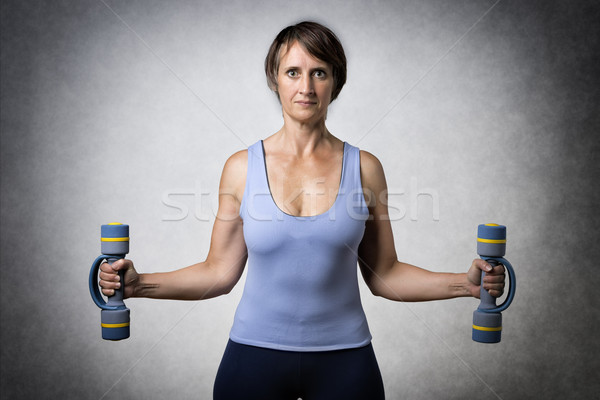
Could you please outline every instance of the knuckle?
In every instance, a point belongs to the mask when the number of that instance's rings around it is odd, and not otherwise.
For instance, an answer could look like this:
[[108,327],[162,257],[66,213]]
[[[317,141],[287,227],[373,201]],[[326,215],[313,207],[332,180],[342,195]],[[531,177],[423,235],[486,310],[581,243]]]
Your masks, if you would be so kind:
[[115,288],[116,283],[114,281],[110,280],[100,280],[99,282],[99,286],[107,290],[111,290],[114,288]]
[[115,280],[115,276],[119,276],[113,273],[104,272],[100,272],[99,276],[101,281],[111,281]]
[[113,266],[106,262],[100,266],[100,269],[101,271],[109,273],[114,272]]

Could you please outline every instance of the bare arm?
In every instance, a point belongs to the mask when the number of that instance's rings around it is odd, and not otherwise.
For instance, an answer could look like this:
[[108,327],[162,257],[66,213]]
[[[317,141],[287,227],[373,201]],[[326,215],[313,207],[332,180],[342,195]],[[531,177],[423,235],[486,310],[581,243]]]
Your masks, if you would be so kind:
[[361,177],[369,208],[370,218],[366,223],[365,233],[359,248],[359,263],[363,277],[373,294],[397,301],[417,301],[438,300],[464,296],[479,297],[481,270],[485,270],[484,287],[494,296],[501,296],[504,285],[504,270],[502,266],[496,266],[492,272],[488,272],[489,263],[479,259],[474,260],[467,273],[437,273],[413,265],[398,261],[395,249],[393,235],[387,209],[387,186],[382,166],[378,159],[370,153],[361,151]]
[[125,297],[144,297],[181,300],[194,300],[210,298],[229,293],[241,277],[247,258],[247,252],[242,229],[243,224],[239,214],[240,204],[244,189],[247,165],[247,151],[243,150],[230,157],[224,166],[219,189],[219,205],[216,219],[213,227],[209,252],[205,261],[175,271],[149,274],[137,274],[130,260],[120,260],[111,265],[105,264],[101,266],[100,281],[104,295],[111,295],[120,284],[116,270],[125,269]]

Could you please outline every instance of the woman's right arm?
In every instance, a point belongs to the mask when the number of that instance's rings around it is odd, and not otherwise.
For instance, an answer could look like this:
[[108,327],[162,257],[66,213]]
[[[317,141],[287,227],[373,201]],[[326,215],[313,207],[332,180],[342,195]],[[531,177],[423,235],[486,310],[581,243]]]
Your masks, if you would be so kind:
[[110,265],[106,263],[101,266],[100,285],[104,294],[110,296],[120,284],[117,271],[124,269],[125,290],[124,297],[143,297],[182,300],[196,300],[210,298],[229,293],[241,277],[247,258],[247,250],[242,231],[243,222],[239,214],[241,201],[244,191],[247,168],[247,149],[233,154],[225,164],[221,178],[219,190],[219,203],[217,215],[213,227],[209,252],[205,261],[175,271],[149,274],[138,274],[129,259],[120,260]]

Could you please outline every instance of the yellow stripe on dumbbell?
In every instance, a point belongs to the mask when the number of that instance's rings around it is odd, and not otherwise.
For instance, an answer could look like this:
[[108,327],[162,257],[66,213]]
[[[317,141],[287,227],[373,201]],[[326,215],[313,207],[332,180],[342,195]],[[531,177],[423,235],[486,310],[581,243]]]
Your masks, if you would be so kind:
[[506,243],[506,239],[491,239],[477,238],[478,243],[479,242],[495,244],[499,244]]
[[474,325],[473,324],[473,329],[479,330],[482,331],[487,331],[492,332],[501,331],[502,329],[502,327],[485,327]]
[[118,328],[130,326],[130,324],[128,321],[127,323],[109,324],[105,323],[101,323],[101,326],[104,328]]
[[128,241],[131,239],[128,237],[114,237],[116,238],[108,237],[101,237],[101,241],[104,242],[119,242]]

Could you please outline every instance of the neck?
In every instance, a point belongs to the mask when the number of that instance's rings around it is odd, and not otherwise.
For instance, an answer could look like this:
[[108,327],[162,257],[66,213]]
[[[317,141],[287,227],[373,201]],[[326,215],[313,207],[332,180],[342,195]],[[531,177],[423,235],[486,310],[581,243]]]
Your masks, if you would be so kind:
[[326,127],[324,119],[314,122],[303,122],[293,120],[284,115],[284,125],[280,130],[277,135],[279,139],[280,148],[287,153],[301,157],[310,155],[319,147],[323,145],[327,145],[331,146],[333,137]]

